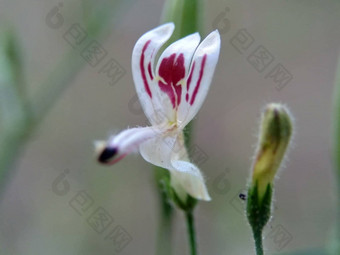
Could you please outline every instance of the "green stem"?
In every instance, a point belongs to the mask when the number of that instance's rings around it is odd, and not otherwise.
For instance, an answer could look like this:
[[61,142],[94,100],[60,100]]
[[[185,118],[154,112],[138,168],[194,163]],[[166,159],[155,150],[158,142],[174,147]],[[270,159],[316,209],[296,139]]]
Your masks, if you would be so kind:
[[255,243],[256,255],[262,255],[264,254],[263,249],[263,243],[262,234],[262,230],[257,230],[259,231],[254,231],[253,235],[254,237]]
[[[64,90],[72,80],[75,75],[85,63],[79,55],[79,51],[71,50],[65,55],[47,78],[41,85],[35,98],[28,98],[22,76],[23,71],[19,62],[20,61],[19,50],[12,47],[4,54],[0,51],[1,60],[0,63],[0,92],[6,91],[6,93],[0,93],[0,177],[0,197],[4,189],[12,166],[30,136],[58,99]],[[117,10],[115,1],[110,7],[106,6],[92,19],[87,24],[87,32],[94,38],[99,38],[111,23],[111,18],[114,16],[112,10]],[[15,73],[9,80],[3,81],[4,76],[4,72],[11,73]],[[6,59],[8,53],[10,58],[14,64],[9,63],[4,66],[1,63]],[[10,95],[11,98],[7,97],[4,101],[4,95]]]
[[20,152],[21,146],[21,141],[26,139],[31,127],[31,114],[26,96],[26,90],[24,82],[23,75],[21,56],[16,37],[11,29],[0,29],[0,194],[2,193],[4,186],[4,181],[8,176],[8,170]]
[[187,231],[188,235],[190,250],[191,250],[190,254],[193,255],[197,255],[197,246],[196,239],[194,221],[194,217],[193,212],[192,210],[184,212],[186,213]]
[[164,185],[168,185],[167,184],[169,178],[168,173],[164,172],[168,170],[162,169],[157,167],[155,170],[156,180],[158,187],[159,200],[161,211],[158,226],[157,240],[156,247],[156,255],[171,255],[172,251],[171,240],[172,240],[171,236],[172,230],[173,212],[173,208],[169,201],[169,197],[167,189]]
[[170,255],[172,252],[171,238],[172,228],[172,213],[166,213],[165,214],[163,210],[159,221],[159,227],[157,235],[157,239],[156,254],[161,255]]
[[336,74],[334,91],[333,106],[334,115],[333,122],[333,163],[335,179],[336,191],[338,196],[336,202],[336,224],[335,235],[332,241],[330,249],[331,249],[331,254],[339,254],[340,250],[340,58],[338,61],[337,74]]

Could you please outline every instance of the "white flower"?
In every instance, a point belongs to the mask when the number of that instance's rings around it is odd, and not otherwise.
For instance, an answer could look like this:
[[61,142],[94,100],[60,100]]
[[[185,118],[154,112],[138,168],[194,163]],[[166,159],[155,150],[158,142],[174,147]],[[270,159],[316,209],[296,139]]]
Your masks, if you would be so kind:
[[97,142],[98,159],[101,163],[112,164],[117,162],[133,151],[138,148],[144,159],[153,164],[169,170],[171,174],[171,184],[179,197],[184,200],[188,194],[197,199],[210,200],[201,172],[194,164],[190,163],[184,144],[183,129],[193,118],[199,110],[208,92],[220,52],[220,36],[217,30],[211,33],[200,43],[200,35],[196,33],[187,36],[173,43],[164,50],[156,64],[155,61],[158,51],[173,33],[174,23],[166,23],[144,34],[137,42],[133,50],[132,59],[132,67],[133,77],[137,93],[145,114],[152,126],[127,129],[112,137],[106,142]]

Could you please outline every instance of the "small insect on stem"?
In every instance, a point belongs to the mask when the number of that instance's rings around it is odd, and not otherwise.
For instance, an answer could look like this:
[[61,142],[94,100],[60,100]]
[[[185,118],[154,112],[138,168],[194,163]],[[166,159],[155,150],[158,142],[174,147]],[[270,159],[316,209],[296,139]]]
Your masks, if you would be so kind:
[[246,194],[242,193],[240,193],[239,196],[240,199],[244,201],[246,201],[247,197]]

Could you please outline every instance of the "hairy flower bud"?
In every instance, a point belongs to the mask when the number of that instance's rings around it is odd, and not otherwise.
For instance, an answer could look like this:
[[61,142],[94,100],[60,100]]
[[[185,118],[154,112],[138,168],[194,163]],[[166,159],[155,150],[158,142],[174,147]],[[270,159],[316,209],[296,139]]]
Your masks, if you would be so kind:
[[272,103],[267,105],[262,115],[260,135],[258,147],[253,167],[252,186],[257,183],[259,199],[261,200],[263,197],[267,188],[268,184],[272,184],[275,176],[280,166],[292,136],[292,123],[290,115],[285,106],[276,103]]
[[262,239],[262,230],[270,218],[271,214],[271,209],[273,189],[273,184],[274,178],[281,164],[288,146],[290,142],[292,134],[292,123],[290,115],[285,106],[276,103],[272,103],[267,105],[262,115],[259,141],[253,165],[253,173],[251,183],[248,190],[247,207],[246,211],[249,223],[252,228],[255,242],[256,252],[258,255],[263,254]]

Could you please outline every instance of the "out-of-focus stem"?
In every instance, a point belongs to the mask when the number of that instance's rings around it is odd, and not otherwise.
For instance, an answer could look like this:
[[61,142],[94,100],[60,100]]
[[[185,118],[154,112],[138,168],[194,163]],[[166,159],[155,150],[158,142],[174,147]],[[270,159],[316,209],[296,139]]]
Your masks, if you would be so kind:
[[155,167],[155,178],[156,184],[158,188],[158,192],[160,208],[160,212],[158,225],[157,236],[156,251],[156,255],[172,255],[172,247],[171,240],[173,216],[173,208],[171,204],[170,205],[170,200],[168,190],[168,186],[170,182],[169,178],[170,178],[168,171],[159,167]]
[[333,116],[333,164],[335,179],[336,190],[337,194],[336,205],[336,221],[335,238],[333,238],[331,245],[331,254],[336,255],[340,254],[340,59],[338,63],[337,75],[336,76],[334,92],[334,98],[333,102],[334,106],[333,111],[334,109]]
[[[11,48],[1,52],[0,59],[8,61],[4,63],[0,63],[0,98],[4,96],[4,100],[0,100],[0,193],[4,188],[10,170],[15,160],[19,155],[29,137],[34,131],[36,126],[40,124],[42,120],[72,80],[76,74],[86,62],[80,57],[78,52],[74,50],[67,52],[43,83],[39,87],[38,94],[31,99],[27,98],[23,76],[23,71],[19,62],[21,61],[18,48],[10,46]],[[87,22],[87,32],[93,39],[99,37],[109,24],[117,6],[117,2],[111,2],[110,7],[98,8],[95,11],[87,9],[86,13],[91,15]]]

